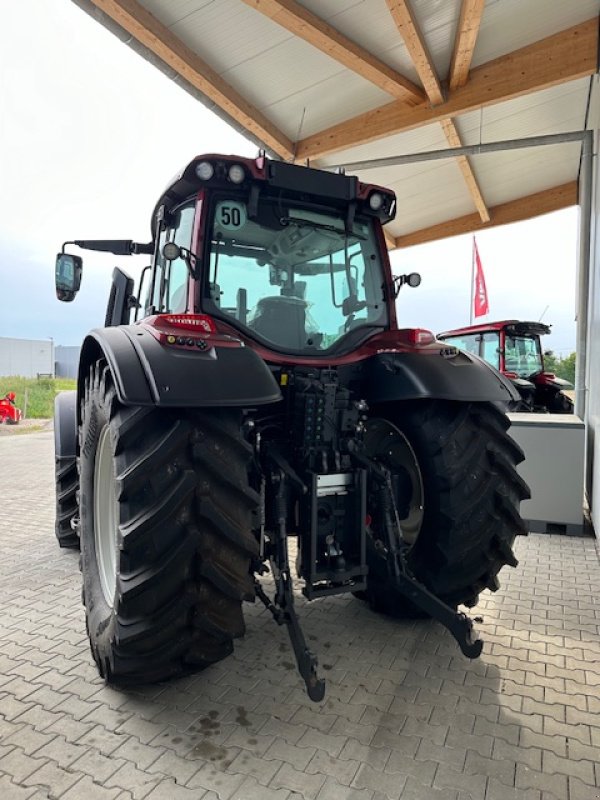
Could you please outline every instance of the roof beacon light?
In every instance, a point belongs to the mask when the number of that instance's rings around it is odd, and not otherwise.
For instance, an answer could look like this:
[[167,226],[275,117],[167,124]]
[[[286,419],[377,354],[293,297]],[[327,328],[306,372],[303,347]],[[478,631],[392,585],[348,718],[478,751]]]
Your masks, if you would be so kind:
[[214,173],[214,168],[211,162],[203,161],[196,164],[195,171],[198,178],[202,180],[207,181],[213,177]]
[[373,192],[369,197],[369,204],[370,208],[374,211],[379,211],[383,207],[384,201],[384,196],[378,192]]
[[236,184],[240,184],[244,181],[245,177],[245,171],[241,164],[234,164],[229,167],[228,174],[229,179],[232,183]]

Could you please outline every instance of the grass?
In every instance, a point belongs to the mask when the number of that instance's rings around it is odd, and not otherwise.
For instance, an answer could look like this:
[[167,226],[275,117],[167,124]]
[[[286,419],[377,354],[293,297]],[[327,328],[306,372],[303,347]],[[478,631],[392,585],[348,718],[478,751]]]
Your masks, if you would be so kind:
[[16,395],[16,404],[26,418],[41,419],[52,418],[54,413],[54,398],[60,391],[76,389],[76,383],[75,379],[55,378],[47,378],[33,379],[14,376],[10,377],[0,377],[0,398],[4,397],[8,391],[13,391]]

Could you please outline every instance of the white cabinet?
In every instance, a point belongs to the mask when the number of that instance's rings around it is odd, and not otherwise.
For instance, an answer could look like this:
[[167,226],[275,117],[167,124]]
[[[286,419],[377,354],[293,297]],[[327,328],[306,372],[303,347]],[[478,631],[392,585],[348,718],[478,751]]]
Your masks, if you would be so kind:
[[525,461],[518,466],[518,472],[529,485],[532,498],[521,503],[521,514],[531,532],[560,532],[575,535],[583,534],[583,493],[585,430],[583,421],[575,415],[553,414],[514,413],[508,415],[511,421],[510,435],[521,447],[525,454]]

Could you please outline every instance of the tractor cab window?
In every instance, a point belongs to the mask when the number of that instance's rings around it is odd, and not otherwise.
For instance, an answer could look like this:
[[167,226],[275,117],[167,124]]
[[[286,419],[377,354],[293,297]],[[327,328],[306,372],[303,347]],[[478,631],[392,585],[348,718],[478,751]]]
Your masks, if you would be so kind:
[[350,331],[367,326],[386,327],[387,313],[383,293],[384,278],[372,221],[358,216],[347,233],[343,213],[292,205],[281,199],[262,199],[251,217],[245,201],[221,198],[213,204],[208,285],[205,290],[205,304],[209,312],[222,317],[269,346],[285,351],[313,353],[332,349]]
[[487,362],[497,369],[500,370],[500,351],[499,332],[488,332],[481,335],[481,357]]
[[189,273],[187,265],[183,258],[178,258],[171,261],[166,260],[162,254],[164,244],[171,241],[187,249],[191,249],[191,241],[195,207],[192,203],[181,207],[173,213],[169,224],[161,232],[159,237],[158,252],[152,291],[152,303],[155,313],[182,312],[186,310]]
[[444,341],[445,341],[460,349],[475,355],[479,355],[480,351],[480,334],[472,334],[470,335],[461,335],[444,337]]
[[507,371],[514,372],[521,377],[526,378],[543,371],[543,366],[541,349],[538,337],[518,336],[505,335],[505,368]]

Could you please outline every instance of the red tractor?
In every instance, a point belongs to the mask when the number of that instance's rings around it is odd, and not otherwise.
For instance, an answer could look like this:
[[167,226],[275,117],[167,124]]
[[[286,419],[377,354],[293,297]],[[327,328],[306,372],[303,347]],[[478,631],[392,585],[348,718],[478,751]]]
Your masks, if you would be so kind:
[[0,424],[4,422],[8,425],[15,425],[19,423],[22,418],[22,411],[16,407],[16,396],[14,392],[10,391],[4,397],[0,399]]
[[[479,655],[482,645],[460,605],[474,606],[482,589],[497,590],[499,569],[518,564],[511,548],[516,534],[525,532],[518,507],[529,491],[515,470],[524,454],[507,434],[509,422],[503,408],[519,397],[511,384],[481,360],[436,341],[430,330],[397,328],[395,299],[402,284],[414,285],[413,276],[392,277],[382,226],[395,216],[396,198],[392,191],[350,177],[258,157],[254,159],[209,154],[194,158],[169,184],[153,210],[150,242],[82,240],[66,243],[56,262],[57,297],[72,301],[81,282],[82,258],[64,251],[67,245],[126,256],[144,252],[150,260],[135,294],[133,280],[116,267],[104,326],[91,331],[82,345],[77,392],[59,394],[56,405],[57,536],[62,546],[81,546],[83,598],[92,653],[103,678],[116,685],[161,680],[218,662],[232,651],[233,640],[244,633],[243,601],[261,600],[279,624],[285,625],[310,698],[320,700],[325,692],[314,655],[308,648],[294,604],[293,582],[296,574],[308,601],[343,594],[368,600],[375,609],[397,616],[416,610],[443,623],[471,659]],[[276,593],[270,598],[259,576],[271,571]],[[297,544],[294,569],[287,549],[290,538]]]
[[519,411],[570,414],[574,413],[574,403],[564,390],[573,388],[571,383],[551,373],[545,371],[540,336],[550,334],[550,326],[537,322],[508,320],[471,326],[444,332],[437,335],[437,339],[448,342],[462,350],[478,355],[512,381],[520,396],[518,402],[511,406],[511,410]]

